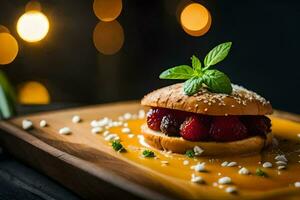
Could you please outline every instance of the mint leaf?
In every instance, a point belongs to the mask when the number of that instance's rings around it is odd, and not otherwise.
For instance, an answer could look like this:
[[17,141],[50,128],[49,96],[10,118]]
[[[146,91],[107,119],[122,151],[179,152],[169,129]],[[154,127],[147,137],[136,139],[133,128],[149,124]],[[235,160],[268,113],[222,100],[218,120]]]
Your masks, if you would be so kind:
[[192,66],[194,70],[195,71],[200,74],[201,74],[202,69],[201,68],[201,63],[199,59],[200,58],[197,58],[194,54],[191,58],[192,62]]
[[256,171],[256,175],[259,176],[267,177],[267,173],[262,170],[259,168],[257,168]]
[[125,149],[121,143],[119,142],[121,141],[116,140],[112,142],[112,148],[116,151],[120,152],[124,152],[125,150]]
[[155,155],[153,151],[149,150],[144,150],[142,153],[143,157],[155,157]]
[[185,154],[187,157],[192,158],[196,155],[195,154],[193,150],[187,150]]
[[232,90],[232,88],[230,80],[227,76],[226,74],[217,70],[206,70],[204,73],[203,77],[203,82],[206,84],[210,91],[217,93],[220,93],[231,94]]
[[204,70],[208,69],[211,66],[216,64],[224,59],[228,54],[230,50],[232,43],[233,42],[225,42],[227,43],[223,43],[213,48],[206,56],[204,60],[204,66],[205,66]]
[[184,80],[192,78],[194,75],[194,71],[190,66],[186,65],[180,65],[166,70],[160,74],[159,78],[162,79],[182,79]]
[[201,77],[195,77],[191,78],[184,82],[184,92],[185,94],[190,96],[198,92],[198,90],[202,87],[202,83],[203,81]]

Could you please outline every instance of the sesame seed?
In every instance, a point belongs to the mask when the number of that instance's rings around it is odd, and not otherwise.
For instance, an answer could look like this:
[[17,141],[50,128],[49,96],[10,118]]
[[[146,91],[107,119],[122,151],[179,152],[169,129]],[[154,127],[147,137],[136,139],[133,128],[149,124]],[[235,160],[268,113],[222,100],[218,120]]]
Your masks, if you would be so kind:
[[230,193],[236,193],[237,192],[237,188],[232,186],[231,187],[227,187],[225,190],[225,192]]
[[221,165],[222,167],[226,167],[228,165],[228,161],[224,161]]
[[280,170],[285,169],[287,167],[284,165],[280,166],[278,166],[277,169]]
[[119,138],[117,134],[108,134],[104,139],[107,141],[112,141],[119,140]]
[[198,146],[195,146],[193,149],[193,150],[195,154],[196,155],[200,155],[205,151],[203,149]]
[[103,131],[103,128],[101,127],[95,127],[91,129],[91,131],[94,135],[95,134],[99,133]]
[[125,128],[122,128],[121,132],[122,130],[122,133],[130,133],[132,131],[127,127],[123,127]]
[[191,182],[196,183],[204,183],[204,179],[200,176],[198,176],[194,174],[192,174],[191,181]]
[[300,133],[296,135],[298,136],[296,137],[300,138]]
[[204,111],[207,112],[208,110],[208,108],[205,108]]
[[287,162],[288,161],[285,156],[286,155],[277,155],[275,158],[275,160]]
[[276,164],[279,165],[287,165],[287,163],[283,161],[277,161]]
[[96,120],[92,120],[94,121],[91,121],[90,125],[93,127],[98,127],[98,121]]
[[170,163],[167,161],[163,161],[165,160],[161,161],[161,163],[166,165]]
[[134,134],[129,134],[128,136],[129,138],[133,138],[134,136]]
[[242,175],[246,175],[250,174],[250,171],[246,168],[244,167],[242,168],[237,172]]
[[106,136],[110,134],[110,132],[108,131],[104,131],[103,134],[103,136]]
[[227,164],[227,167],[233,167],[237,165],[237,162],[231,162]]
[[205,162],[201,163],[198,163],[190,168],[194,169],[196,172],[202,172],[206,171],[205,168]]
[[268,162],[264,162],[266,163],[263,163],[263,167],[266,168],[271,168],[272,167],[272,163]]
[[299,182],[295,182],[294,185],[295,187],[300,188],[300,180]]
[[218,178],[218,183],[223,185],[224,184],[230,184],[232,181],[230,177],[223,177],[219,179]]
[[189,165],[189,161],[188,160],[184,160],[183,163],[183,165]]

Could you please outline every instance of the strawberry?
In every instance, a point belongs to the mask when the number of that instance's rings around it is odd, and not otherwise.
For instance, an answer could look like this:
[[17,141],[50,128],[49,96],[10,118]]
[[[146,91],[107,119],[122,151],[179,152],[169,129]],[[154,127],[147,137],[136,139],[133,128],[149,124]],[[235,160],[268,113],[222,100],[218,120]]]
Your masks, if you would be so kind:
[[246,138],[247,138],[248,135],[246,126],[241,122],[237,116],[217,116],[213,118],[210,129],[210,136],[216,141],[221,142],[225,142],[239,140]]
[[271,121],[268,117],[264,116],[243,116],[241,119],[242,122],[244,123],[248,130],[249,134],[254,135],[264,135],[271,131]]
[[207,140],[209,136],[209,122],[205,117],[197,115],[193,115],[191,116],[186,118],[186,119],[182,124],[180,128],[180,135],[185,139],[191,141],[196,141]]
[[161,132],[169,136],[178,136],[179,132],[179,128],[181,123],[179,118],[173,114],[168,114],[162,118],[160,128]]
[[160,130],[161,121],[163,117],[167,115],[169,111],[167,110],[169,109],[159,108],[152,108],[148,111],[147,116],[147,124],[149,128],[153,130],[158,131]]

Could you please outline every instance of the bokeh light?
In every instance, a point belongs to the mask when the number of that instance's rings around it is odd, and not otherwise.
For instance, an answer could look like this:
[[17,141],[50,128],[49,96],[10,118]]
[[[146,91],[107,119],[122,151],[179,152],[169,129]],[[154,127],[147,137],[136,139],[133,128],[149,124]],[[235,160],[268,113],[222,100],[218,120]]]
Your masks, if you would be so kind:
[[35,81],[30,81],[22,84],[21,85],[18,89],[18,99],[21,104],[49,104],[50,102],[50,97],[49,93],[47,89],[44,85],[39,82]]
[[17,23],[17,31],[21,38],[26,41],[29,42],[36,42],[42,40],[47,34],[49,30],[49,22],[47,17],[42,13],[38,11],[29,11],[22,15],[19,19]]
[[96,26],[93,33],[93,40],[94,44],[98,51],[106,55],[111,55],[116,53],[122,48],[124,41],[124,32],[122,27],[119,23],[118,21],[114,20],[115,21],[107,22],[102,22],[100,21]]
[[120,14],[122,9],[122,0],[94,0],[93,7],[94,12],[97,17],[101,20],[107,22],[115,20]]
[[18,44],[15,38],[9,33],[5,32],[1,32],[0,35],[0,65],[3,65],[11,63],[16,57],[18,53]]
[[32,0],[30,1],[26,4],[25,9],[26,12],[31,11],[41,11],[42,9],[42,7],[40,3],[38,3],[40,2],[36,0]]
[[211,16],[209,12],[205,7],[200,4],[196,3],[193,3],[186,6],[181,13],[180,17],[180,21],[184,31],[190,35],[195,36],[201,36],[208,32],[210,28],[212,19],[211,20]]

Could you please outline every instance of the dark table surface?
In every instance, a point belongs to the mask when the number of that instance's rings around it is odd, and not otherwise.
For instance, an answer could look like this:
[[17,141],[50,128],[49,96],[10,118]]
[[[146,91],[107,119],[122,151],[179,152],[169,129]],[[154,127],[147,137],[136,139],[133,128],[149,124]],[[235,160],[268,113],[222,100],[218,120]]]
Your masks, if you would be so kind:
[[[17,160],[4,150],[0,146],[0,200],[77,200],[81,197],[76,196],[73,192],[65,188],[61,185],[50,178],[42,174],[21,162]],[[59,109],[72,107],[80,105],[77,104],[53,104],[45,106],[25,106],[17,108],[20,115],[37,112],[51,110],[55,110]]]

